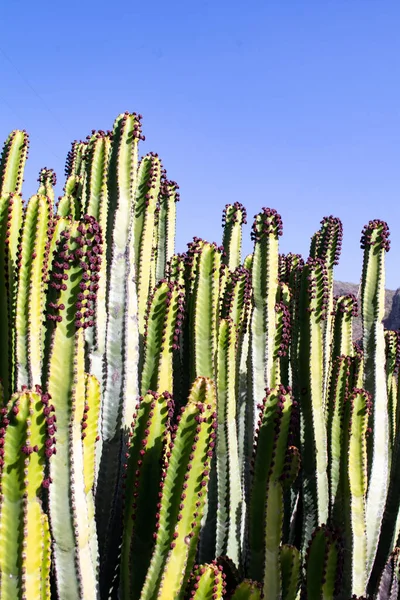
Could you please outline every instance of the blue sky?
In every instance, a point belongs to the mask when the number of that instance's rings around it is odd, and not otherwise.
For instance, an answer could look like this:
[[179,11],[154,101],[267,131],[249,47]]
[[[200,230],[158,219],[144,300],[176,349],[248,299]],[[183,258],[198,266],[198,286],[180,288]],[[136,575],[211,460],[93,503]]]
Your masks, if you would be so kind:
[[65,156],[73,139],[82,139],[93,129],[110,129],[116,115],[126,110],[142,112],[146,142],[141,145],[141,154],[153,149],[160,154],[170,178],[179,181],[182,199],[178,207],[177,250],[183,251],[194,234],[214,241],[221,241],[221,213],[226,202],[241,201],[248,209],[249,223],[245,232],[244,253],[251,252],[250,227],[253,216],[264,206],[276,208],[282,215],[284,227],[281,250],[308,254],[310,237],[325,214],[341,217],[344,228],[343,250],[336,277],[345,281],[359,282],[362,257],[359,242],[362,225],[374,217],[389,221],[392,247],[387,257],[387,288],[400,288],[400,36],[400,2],[383,0],[245,0],[123,2],[106,0],[55,1],[7,0],[2,3],[0,49],[0,137],[2,141],[13,128],[27,128],[32,144],[26,172],[25,197],[35,192],[37,173],[42,166],[53,167],[58,175],[58,195],[63,185]]

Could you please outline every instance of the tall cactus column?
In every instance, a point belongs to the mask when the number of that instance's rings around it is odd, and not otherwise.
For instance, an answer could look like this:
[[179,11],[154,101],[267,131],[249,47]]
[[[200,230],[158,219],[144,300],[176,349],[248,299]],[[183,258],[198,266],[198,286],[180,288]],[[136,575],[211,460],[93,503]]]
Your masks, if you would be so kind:
[[133,206],[138,162],[138,143],[141,136],[140,119],[134,114],[125,113],[117,118],[114,125],[108,180],[109,204],[109,218],[105,235],[107,247],[107,272],[108,284],[106,300],[108,317],[106,330],[105,373],[102,412],[102,436],[103,449],[96,491],[96,512],[101,560],[103,565],[101,584],[107,593],[114,575],[121,533],[121,489],[122,459],[129,429],[138,394],[138,376],[137,367],[139,358],[135,258],[132,236],[134,210]]
[[52,427],[56,431],[57,451],[53,453],[50,463],[51,486],[49,492],[50,521],[53,543],[54,571],[58,595],[61,600],[75,600],[79,598],[96,598],[98,594],[97,567],[97,552],[92,553],[96,543],[96,533],[91,520],[87,499],[82,438],[86,397],[84,347],[84,329],[92,325],[94,291],[98,275],[94,268],[98,258],[91,249],[93,245],[101,245],[98,226],[93,217],[87,217],[84,223],[64,221],[64,226],[56,240],[54,258],[49,275],[51,292],[47,304],[47,320],[53,326],[49,326],[46,389],[56,410],[57,424]]
[[378,542],[380,527],[376,525],[381,523],[388,489],[389,447],[389,427],[385,365],[385,341],[382,321],[384,317],[385,274],[384,257],[390,247],[388,226],[385,222],[376,220],[368,223],[362,232],[361,245],[364,250],[364,256],[361,286],[361,308],[363,327],[364,372],[364,388],[372,395],[372,414],[371,418],[372,434],[368,450],[368,476],[369,474],[366,511],[367,529],[367,569],[371,571]]

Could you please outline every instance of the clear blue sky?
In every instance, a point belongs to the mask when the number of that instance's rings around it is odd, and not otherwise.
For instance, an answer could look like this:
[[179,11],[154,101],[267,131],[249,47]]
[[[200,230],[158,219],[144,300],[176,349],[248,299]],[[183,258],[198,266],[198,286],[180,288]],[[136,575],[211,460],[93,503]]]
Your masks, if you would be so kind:
[[359,245],[361,228],[371,218],[387,219],[391,232],[392,248],[387,257],[387,288],[400,287],[400,2],[396,0],[271,0],[160,1],[80,0],[58,1],[3,0],[1,9],[0,66],[0,137],[3,141],[12,128],[27,128],[31,142],[24,195],[35,192],[37,173],[42,166],[53,167],[58,175],[58,194],[63,186],[65,157],[72,140],[84,138],[92,129],[110,129],[116,115],[124,110],[142,112],[145,137],[142,153],[152,150],[159,152],[170,177],[180,183],[182,200],[178,207],[177,250],[182,251],[194,234],[218,242],[221,238],[221,212],[226,202],[240,201],[247,207],[249,216],[244,252],[251,252],[249,233],[253,215],[263,206],[275,207],[283,216],[284,232],[280,250],[308,254],[309,240],[324,215],[340,216],[344,226],[344,242],[337,279],[359,282],[362,255]]

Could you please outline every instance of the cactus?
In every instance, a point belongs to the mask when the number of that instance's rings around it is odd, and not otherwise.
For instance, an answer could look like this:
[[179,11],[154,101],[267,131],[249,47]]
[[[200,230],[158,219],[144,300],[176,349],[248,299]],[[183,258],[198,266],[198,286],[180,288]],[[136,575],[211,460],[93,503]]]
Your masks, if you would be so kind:
[[26,131],[14,130],[8,137],[3,147],[0,162],[0,198],[12,194],[20,195],[22,190],[23,174],[29,147],[29,139]]
[[387,392],[385,370],[385,342],[382,321],[384,317],[384,304],[385,274],[384,263],[385,253],[390,249],[389,232],[386,222],[377,221],[370,221],[363,229],[361,241],[361,245],[364,250],[363,270],[361,284],[361,309],[363,325],[364,377],[363,387],[372,395],[373,405],[371,418],[372,426],[372,439],[369,445],[368,468],[369,480],[366,509],[367,531],[367,563],[369,572],[372,568],[373,560],[378,543],[379,529],[378,525],[382,519],[388,486],[389,451],[388,447],[389,433],[387,402]]
[[178,190],[180,186],[174,181],[164,180],[160,186],[159,205],[159,212],[157,220],[157,239],[156,256],[155,275],[156,281],[162,280],[166,274],[167,265],[174,253],[175,243],[176,211],[176,204],[180,198]]
[[94,563],[92,548],[96,534],[90,520],[84,476],[84,457],[82,439],[82,421],[85,408],[84,329],[92,323],[92,305],[95,295],[92,291],[97,275],[93,268],[98,257],[92,251],[93,242],[102,246],[98,226],[93,217],[88,216],[83,223],[65,223],[56,242],[56,251],[49,275],[55,301],[47,302],[47,318],[54,324],[50,336],[45,389],[51,398],[57,414],[57,453],[53,455],[50,465],[50,475],[52,482],[49,492],[49,507],[57,590],[61,598],[75,598],[81,596],[96,597],[98,587],[97,576],[97,555]]
[[221,319],[219,327],[217,362],[217,409],[218,421],[216,459],[217,463],[216,467],[218,484],[217,489],[218,500],[217,507],[216,556],[227,554],[238,567],[240,563],[240,542],[236,533],[240,528],[243,510],[242,486],[239,459],[236,418],[236,333],[233,320],[228,319]]
[[173,404],[167,392],[159,396],[152,391],[139,399],[129,450],[126,473],[124,501],[125,505],[125,522],[121,563],[121,582],[124,598],[139,598],[144,582],[154,546],[153,534],[157,520],[160,487],[159,483],[163,473],[163,458],[167,441],[166,430],[173,413]]
[[45,196],[50,200],[52,207],[54,204],[54,187],[56,184],[56,176],[55,172],[51,169],[44,168],[40,171],[38,180],[39,184],[37,194]]
[[52,205],[47,196],[37,195],[30,199],[25,210],[18,261],[17,288],[15,323],[15,342],[14,381],[17,388],[24,386],[32,387],[41,382],[44,339],[43,320],[43,314],[45,306],[45,297],[47,284],[44,283],[48,268],[49,234],[52,230]]
[[223,239],[224,256],[223,261],[228,267],[230,271],[233,271],[241,265],[242,230],[242,224],[247,224],[247,215],[245,207],[238,202],[231,205],[227,204],[224,210],[222,224],[224,230]]
[[223,600],[225,588],[224,574],[221,566],[212,563],[207,565],[196,566],[194,567],[189,586],[189,598],[195,600],[207,600],[212,598],[212,600]]
[[215,388],[211,381],[200,377],[193,384],[187,404],[182,408],[178,424],[174,428],[167,455],[168,463],[161,487],[161,504],[157,518],[157,530],[155,546],[140,598],[142,600],[150,600],[158,590],[158,599],[180,598],[194,563],[201,518],[204,505],[211,458],[214,445],[216,405]]
[[121,488],[122,460],[127,440],[127,434],[138,394],[137,368],[139,355],[138,346],[139,341],[138,334],[136,285],[134,263],[134,241],[132,237],[133,217],[133,205],[138,155],[138,142],[141,136],[140,120],[135,114],[128,114],[118,116],[114,125],[108,182],[109,204],[109,217],[105,234],[107,270],[107,284],[106,307],[107,316],[104,367],[105,371],[102,410],[102,428],[101,435],[102,451],[96,493],[96,511],[101,559],[105,565],[111,564],[102,570],[102,584],[105,588],[111,584],[117,565],[112,565],[109,556],[116,557],[121,534],[120,523],[115,520],[122,509],[122,492]]
[[311,600],[319,598],[323,598],[327,600],[333,600],[338,590],[338,572],[340,565],[340,555],[341,551],[340,544],[337,533],[327,526],[321,526],[313,532],[307,549],[306,566],[306,578],[303,592],[305,598]]
[[353,343],[353,321],[358,309],[355,296],[333,297],[333,269],[339,258],[342,230],[339,219],[325,216],[311,242],[310,257],[305,263],[299,255],[277,253],[283,222],[275,210],[263,208],[253,223],[254,252],[242,261],[241,248],[246,211],[240,203],[225,205],[222,247],[194,238],[185,254],[174,254],[177,184],[167,179],[158,154],[150,153],[138,160],[141,115],[126,113],[116,118],[113,132],[94,131],[82,142],[74,142],[67,159],[64,194],[54,208],[55,175],[51,169],[40,170],[38,193],[24,203],[20,195],[28,144],[26,132],[13,132],[6,142],[0,163],[0,598],[147,600],[164,599],[275,600],[373,598],[397,598],[399,583],[400,496],[399,469],[400,444],[398,367],[399,333],[383,331],[384,255],[389,246],[387,224],[371,220],[362,233],[364,255],[360,302],[363,328],[363,343]]
[[1,451],[0,472],[1,505],[0,516],[0,596],[6,600],[21,597],[34,600],[50,598],[50,536],[48,518],[42,508],[43,493],[48,484],[47,473],[47,462],[53,451],[52,423],[54,418],[48,396],[42,394],[39,387],[35,392],[25,390],[14,394],[6,405],[1,409],[0,428]]

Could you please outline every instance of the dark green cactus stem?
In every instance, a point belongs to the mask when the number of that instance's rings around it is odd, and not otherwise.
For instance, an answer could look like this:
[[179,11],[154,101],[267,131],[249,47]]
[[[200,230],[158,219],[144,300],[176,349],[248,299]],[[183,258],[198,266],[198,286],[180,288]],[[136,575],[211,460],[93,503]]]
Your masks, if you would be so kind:
[[306,600],[333,600],[340,588],[340,583],[338,580],[340,557],[340,547],[338,537],[335,531],[326,526],[320,526],[313,533],[307,550],[305,583],[302,597]]
[[299,550],[296,547],[288,545],[282,545],[280,551],[280,562],[282,582],[282,600],[296,600],[300,583],[300,579],[301,559]]
[[47,276],[49,239],[52,232],[52,221],[53,217],[52,204],[48,197],[41,195],[36,195],[29,200],[25,212],[21,240],[19,245],[15,329],[15,387],[20,388],[24,385],[31,388],[35,385],[41,383],[44,339],[43,320],[46,286],[44,282]]
[[164,278],[166,274],[167,265],[174,253],[175,245],[176,215],[176,204],[180,199],[178,190],[179,188],[177,182],[166,180],[162,182],[160,189],[160,194],[157,233],[156,266],[155,276],[157,281]]
[[376,600],[397,600],[400,592],[400,548],[396,548],[390,556],[383,571],[379,584],[379,588],[376,596]]
[[231,600],[261,600],[261,593],[260,584],[256,582],[253,582],[249,580],[244,580],[239,584],[235,590]]
[[[275,389],[268,390],[263,402],[259,407],[260,415],[256,432],[256,443],[253,461],[252,485],[250,495],[248,520],[249,518],[249,558],[248,573],[251,578],[261,582],[264,578],[266,565],[266,537],[269,532],[267,528],[273,526],[278,526],[282,529],[281,516],[283,509],[283,500],[281,508],[278,501],[278,496],[282,494],[272,485],[283,480],[286,476],[286,464],[289,434],[292,415],[293,400],[290,391],[281,386]],[[268,513],[273,508],[278,511],[273,524],[266,522]],[[271,505],[268,504],[268,495],[271,491]],[[270,534],[274,540],[277,533],[275,531]],[[274,552],[278,553],[278,546]]]
[[167,392],[159,396],[155,392],[150,392],[140,398],[133,426],[132,436],[130,442],[126,472],[124,501],[125,505],[125,512],[121,564],[121,588],[122,596],[125,600],[139,598],[150,562],[155,542],[153,534],[156,530],[159,501],[160,481],[165,472],[168,460],[164,457],[167,440],[166,431],[173,412],[173,404]]
[[343,233],[342,223],[339,219],[332,216],[322,218],[320,230],[313,237],[311,242],[310,253],[310,258],[323,260],[326,271],[326,292],[325,300],[326,306],[325,317],[323,322],[324,336],[324,344],[323,348],[324,358],[324,399],[326,400],[327,391],[329,380],[329,362],[331,349],[334,299],[333,294],[333,274],[334,266],[338,264],[340,255]]
[[0,337],[4,349],[0,354],[0,381],[2,382],[5,395],[8,398],[14,390],[14,384],[13,379],[14,375],[13,358],[15,354],[15,310],[17,283],[18,246],[23,214],[23,205],[21,197],[17,195],[10,194],[0,198]]
[[8,137],[3,147],[0,159],[0,197],[6,196],[11,193],[14,194],[21,194],[22,188],[24,169],[28,153],[29,143],[28,135],[25,130],[14,130]]
[[400,331],[393,331],[387,330],[384,332],[386,345],[386,363],[385,367],[387,383],[388,406],[389,422],[389,449],[391,453],[398,425],[398,375],[400,359]]
[[47,516],[42,510],[43,486],[48,487],[49,480],[44,478],[48,459],[53,451],[52,425],[54,417],[46,395],[42,395],[39,387],[36,392],[24,391],[14,394],[6,406],[1,409],[0,424],[1,455],[0,462],[0,486],[1,494],[0,517],[0,597],[5,600],[14,600],[18,598],[26,600],[41,600],[50,599],[50,534]]
[[299,307],[299,328],[298,389],[301,406],[301,433],[303,476],[302,490],[304,510],[303,529],[303,542],[307,543],[314,528],[328,520],[329,501],[327,439],[324,397],[324,346],[325,336],[324,319],[326,318],[328,290],[326,267],[322,259],[314,259],[310,258],[302,269],[301,292]]
[[221,567],[214,563],[194,567],[190,582],[187,596],[188,600],[223,600],[225,587],[224,574]]
[[106,232],[107,222],[108,198],[108,189],[107,185],[108,179],[108,170],[110,157],[111,143],[110,136],[101,131],[93,133],[88,143],[85,155],[85,194],[83,211],[95,217],[101,227],[103,232]]
[[[377,583],[381,575],[389,555],[400,543],[400,432],[398,420],[394,440],[390,447],[392,456],[390,468],[389,483],[388,491],[379,539],[379,542],[375,557],[374,564],[369,583],[369,589],[370,593],[376,592]],[[399,402],[399,398],[397,398],[397,405]]]
[[291,320],[289,310],[285,303],[281,301],[275,305],[275,324],[276,330],[275,335],[273,353],[274,351],[274,360],[272,365],[270,381],[272,386],[278,385],[285,379],[288,385],[288,375],[283,368],[284,360],[287,357],[289,349],[291,325]]
[[179,415],[178,424],[173,430],[169,453],[167,453],[168,463],[165,476],[161,484],[161,506],[159,510],[155,547],[140,600],[162,600],[181,599],[192,568],[194,563],[202,515],[206,496],[212,450],[214,446],[216,422],[216,401],[214,384],[206,378],[198,378],[193,384],[187,404]]
[[266,498],[265,502],[266,506],[264,529],[264,538],[265,542],[264,553],[263,597],[267,600],[274,600],[282,596],[282,584],[280,564],[280,548],[282,533],[284,510],[282,485],[280,482],[270,478],[266,493]]
[[329,480],[330,502],[331,513],[336,510],[342,515],[342,504],[340,480],[341,478],[341,466],[345,452],[343,434],[343,418],[344,404],[351,392],[354,383],[352,376],[352,359],[348,356],[342,355],[335,358],[332,363],[330,384],[327,402],[327,426],[328,448],[328,458],[329,462],[328,466]]
[[345,400],[343,420],[343,436],[341,484],[342,488],[340,505],[337,509],[336,514],[342,516],[340,526],[344,522],[345,537],[344,542],[344,561],[342,589],[345,594],[362,595],[366,593],[367,581],[367,533],[365,516],[366,508],[367,478],[367,446],[366,439],[368,424],[368,419],[371,408],[371,396],[362,389],[354,389],[353,393]]
[[96,534],[87,498],[92,492],[85,489],[84,454],[82,439],[82,424],[86,400],[84,362],[84,328],[92,325],[93,303],[95,299],[94,287],[98,278],[94,268],[97,258],[92,249],[93,245],[100,242],[98,225],[92,217],[87,217],[83,223],[72,223],[61,232],[56,244],[56,250],[49,277],[51,288],[58,302],[47,303],[47,319],[53,323],[46,381],[46,390],[51,398],[57,414],[57,454],[53,454],[50,464],[50,474],[52,481],[49,493],[49,508],[57,591],[60,598],[70,600],[80,597],[96,598],[98,590],[97,575],[97,552],[92,551],[96,543]]
[[224,293],[221,312],[221,318],[230,318],[233,322],[239,335],[240,334],[247,317],[249,306],[251,290],[250,277],[250,272],[245,268],[239,265],[233,272],[229,274]]
[[65,174],[68,179],[72,175],[83,175],[85,168],[85,162],[84,164],[86,150],[87,148],[87,143],[83,141],[79,141],[75,140],[71,145],[71,148],[67,155],[66,163],[65,168]]
[[139,330],[140,337],[144,335],[145,323],[144,319],[150,287],[152,263],[152,252],[155,229],[155,214],[161,182],[162,166],[157,154],[148,154],[141,160],[137,176],[136,192],[135,197],[133,239],[137,279]]
[[159,393],[165,390],[173,393],[173,361],[174,353],[179,350],[179,336],[184,313],[183,300],[183,294],[177,283],[169,283],[163,279],[156,287],[153,294],[149,300],[148,310],[146,316],[146,326],[144,334],[144,359],[141,371],[141,389],[143,395],[150,388]]
[[356,297],[352,294],[341,296],[335,299],[334,312],[334,318],[333,341],[331,356],[331,361],[337,357],[343,355],[351,356],[354,354],[353,343],[353,319],[358,316],[358,305]]
[[223,244],[224,252],[223,261],[228,267],[230,271],[234,271],[241,263],[242,231],[242,225],[247,223],[247,216],[245,207],[237,201],[233,204],[227,204],[224,209],[222,221],[223,231]]
[[174,254],[171,258],[167,265],[166,270],[166,274],[169,281],[172,282],[176,281],[181,287],[185,286],[185,254]]
[[64,191],[64,196],[58,198],[57,211],[57,215],[63,217],[70,217],[75,220],[79,220],[83,215],[82,206],[83,184],[83,177],[73,174],[67,180]]
[[217,406],[218,422],[216,455],[217,467],[217,487],[218,501],[216,531],[216,556],[227,554],[238,568],[241,562],[240,549],[240,539],[238,535],[241,525],[243,509],[243,499],[241,483],[236,422],[236,332],[234,322],[228,319],[222,319],[219,328],[217,362]]
[[117,549],[120,543],[121,527],[120,520],[116,521],[122,502],[121,477],[122,473],[122,461],[127,435],[138,394],[138,376],[137,369],[139,353],[138,342],[137,304],[134,262],[134,241],[132,237],[134,196],[136,183],[138,152],[138,143],[141,136],[140,118],[135,114],[126,113],[117,117],[114,125],[108,182],[109,202],[109,216],[105,238],[107,250],[107,316],[105,364],[105,377],[103,381],[102,426],[101,436],[102,455],[96,491],[96,511],[101,559],[108,568],[103,567],[101,587],[106,590],[114,576],[112,561],[117,559]]
[[250,377],[252,393],[252,404],[254,412],[253,422],[255,427],[257,417],[256,406],[263,400],[265,387],[271,387],[271,379],[273,371],[276,327],[275,320],[275,308],[278,292],[278,269],[279,265],[278,240],[282,233],[282,221],[280,215],[273,209],[265,208],[255,218],[252,230],[252,238],[254,242],[254,251],[252,265],[253,306],[250,327]]
[[40,172],[38,180],[39,184],[37,195],[41,195],[46,196],[50,201],[52,206],[54,206],[54,187],[56,184],[56,175],[53,169],[42,168]]
[[381,522],[388,489],[389,447],[389,431],[385,366],[385,342],[382,322],[385,310],[385,254],[390,247],[388,226],[384,221],[370,221],[363,229],[361,243],[364,253],[361,286],[361,308],[363,328],[364,372],[364,387],[373,397],[373,407],[370,422],[372,434],[368,450],[368,486],[366,516],[367,526],[367,568],[369,573],[372,567],[377,546]]

